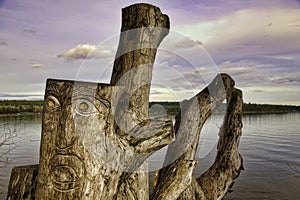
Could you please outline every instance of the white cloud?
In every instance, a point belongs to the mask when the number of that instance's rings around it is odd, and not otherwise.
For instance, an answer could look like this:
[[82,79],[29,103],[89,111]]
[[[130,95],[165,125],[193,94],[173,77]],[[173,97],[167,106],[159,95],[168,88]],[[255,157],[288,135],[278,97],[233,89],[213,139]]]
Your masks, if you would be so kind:
[[31,68],[33,68],[37,69],[42,67],[43,65],[44,64],[37,63],[33,63],[32,65],[31,63]]
[[264,92],[264,90],[256,89],[252,90],[251,92],[259,93]]
[[166,61],[164,61],[158,64],[160,66],[168,67],[169,65],[170,64]]
[[261,85],[270,85],[270,83],[268,79],[268,74],[266,74],[261,71],[257,68],[258,64],[258,63],[246,60],[242,60],[238,61],[225,61],[219,64],[218,67],[220,71],[220,72],[229,74],[235,81],[237,86],[240,87],[250,86]]
[[270,77],[269,80],[274,83],[280,84],[291,83],[300,83],[300,73],[293,73],[289,74],[285,73],[287,74],[281,74],[273,76]]
[[297,59],[293,56],[289,55],[284,55],[280,54],[282,55],[275,55],[265,56],[266,58],[270,58],[280,60],[293,60]]
[[244,57],[256,55],[257,56],[265,54],[269,52],[275,53],[276,52],[280,53],[289,51],[294,51],[299,49],[300,42],[299,37],[300,33],[300,29],[298,26],[300,19],[300,9],[284,7],[267,7],[263,8],[247,9],[237,11],[227,16],[224,16],[210,21],[184,25],[176,28],[176,30],[190,36],[195,39],[198,39],[204,42],[205,48],[216,57],[237,56],[244,56]]
[[240,60],[242,61],[235,62],[229,61],[225,61],[219,64],[218,67],[219,68],[221,72],[229,73],[233,75],[237,75],[253,73],[255,72],[255,68],[256,64],[248,61],[246,60]]
[[173,44],[171,44],[173,47],[178,48],[191,48],[197,45],[201,45],[203,43],[197,40],[194,40],[189,37],[185,37],[177,41],[173,42]]
[[99,48],[98,46],[89,44],[78,44],[77,46],[61,53],[56,56],[59,58],[63,58],[69,61],[81,59],[93,59],[91,58],[100,59],[107,58],[113,56],[113,52],[109,50],[104,50]]
[[178,68],[182,67],[182,65],[176,64],[171,64],[167,61],[164,61],[158,64],[155,64],[162,67],[167,67]]
[[165,38],[164,39],[159,47],[159,49],[166,50],[175,53],[181,53],[185,51],[187,52],[195,49],[201,47],[202,44],[203,46],[203,42],[193,38],[171,30],[167,37]]

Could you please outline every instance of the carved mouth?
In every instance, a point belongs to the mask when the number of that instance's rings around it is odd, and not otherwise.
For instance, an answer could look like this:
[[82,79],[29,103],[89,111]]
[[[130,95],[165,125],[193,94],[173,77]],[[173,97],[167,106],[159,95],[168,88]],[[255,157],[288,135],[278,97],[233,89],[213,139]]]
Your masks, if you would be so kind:
[[51,160],[51,167],[50,176],[55,190],[62,192],[67,192],[75,190],[80,187],[85,170],[85,168],[83,163],[80,158],[74,155],[55,155]]

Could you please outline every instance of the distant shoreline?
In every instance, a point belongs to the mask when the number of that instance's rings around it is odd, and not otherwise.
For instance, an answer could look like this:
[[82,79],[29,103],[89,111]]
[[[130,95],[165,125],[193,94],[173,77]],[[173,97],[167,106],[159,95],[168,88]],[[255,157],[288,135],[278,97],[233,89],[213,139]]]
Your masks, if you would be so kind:
[[[0,116],[16,116],[37,115],[41,115],[43,111],[43,100],[0,100]],[[300,112],[300,106],[290,105],[279,105],[265,104],[247,103],[243,103],[243,115],[258,114],[274,114],[295,113]],[[150,109],[150,113],[160,111],[163,106],[163,108],[167,114],[172,115],[176,115],[180,110],[180,102],[150,102],[149,105]],[[218,108],[214,110],[214,114],[224,114],[226,111],[226,104],[222,103]]]
[[41,117],[42,113],[8,113],[6,114],[0,114],[0,117],[10,117],[25,116],[36,116],[40,115]]
[[[248,103],[244,103],[243,106],[243,115],[258,114],[277,114],[292,113],[296,113],[300,112],[300,106],[290,105],[280,105],[264,104]],[[153,106],[157,105],[161,106],[165,109],[168,114],[170,114],[174,115],[178,113],[180,109],[180,104],[177,102],[150,102],[150,107]],[[222,114],[226,113],[226,105],[227,104],[223,103],[212,112],[215,114]]]
[[295,113],[300,113],[300,111],[289,111],[291,112],[287,111],[243,111],[243,113],[241,114],[245,115],[264,114],[280,114]]

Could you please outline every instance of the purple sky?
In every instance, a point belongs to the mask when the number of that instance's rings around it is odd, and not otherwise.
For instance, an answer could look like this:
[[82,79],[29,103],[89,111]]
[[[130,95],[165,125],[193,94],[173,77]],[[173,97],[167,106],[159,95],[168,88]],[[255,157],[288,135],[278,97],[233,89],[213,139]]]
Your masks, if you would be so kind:
[[[151,100],[180,100],[191,97],[207,84],[214,75],[220,72],[225,72],[231,75],[236,81],[236,85],[244,91],[244,101],[249,102],[300,105],[300,38],[300,1],[292,0],[201,0],[197,1],[185,0],[161,1],[143,1],[161,7],[162,12],[169,15],[171,22],[171,31],[169,36],[164,40],[158,53],[154,70]],[[111,72],[111,66],[118,41],[121,17],[121,9],[139,1],[91,0],[86,1],[78,0],[63,0],[58,3],[48,0],[0,0],[0,98],[42,98],[47,78],[77,79],[91,81],[108,82]]]

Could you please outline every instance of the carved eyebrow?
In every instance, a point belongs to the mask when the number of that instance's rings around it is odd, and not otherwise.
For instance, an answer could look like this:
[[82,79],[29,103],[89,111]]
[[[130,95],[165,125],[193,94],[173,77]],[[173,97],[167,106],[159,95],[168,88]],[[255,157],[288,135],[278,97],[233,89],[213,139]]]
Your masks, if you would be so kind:
[[94,104],[95,104],[95,99],[98,103],[99,102],[107,108],[109,109],[111,106],[109,101],[105,99],[102,99],[97,96],[87,95],[79,95],[71,97],[75,100],[75,101],[80,99],[84,99],[90,101]]
[[59,94],[60,93],[59,88],[60,86],[56,83],[51,83],[47,85],[46,88],[46,94],[45,92],[46,97],[49,93]]
[[106,99],[100,98],[96,93],[96,89],[92,88],[90,88],[82,86],[77,86],[79,87],[75,89],[73,93],[72,98],[76,100],[81,98],[86,99],[93,98],[93,100],[89,99],[92,101],[95,100],[103,104],[106,108],[110,108],[111,107],[110,102]]
[[105,107],[109,109],[111,107],[110,102],[105,99],[102,99],[95,97],[98,101],[102,103]]
[[82,96],[82,97],[86,96],[90,96],[94,97],[95,95],[95,90],[94,88],[90,88],[82,86],[74,86],[73,89],[73,95],[71,96],[75,97],[79,97]]

